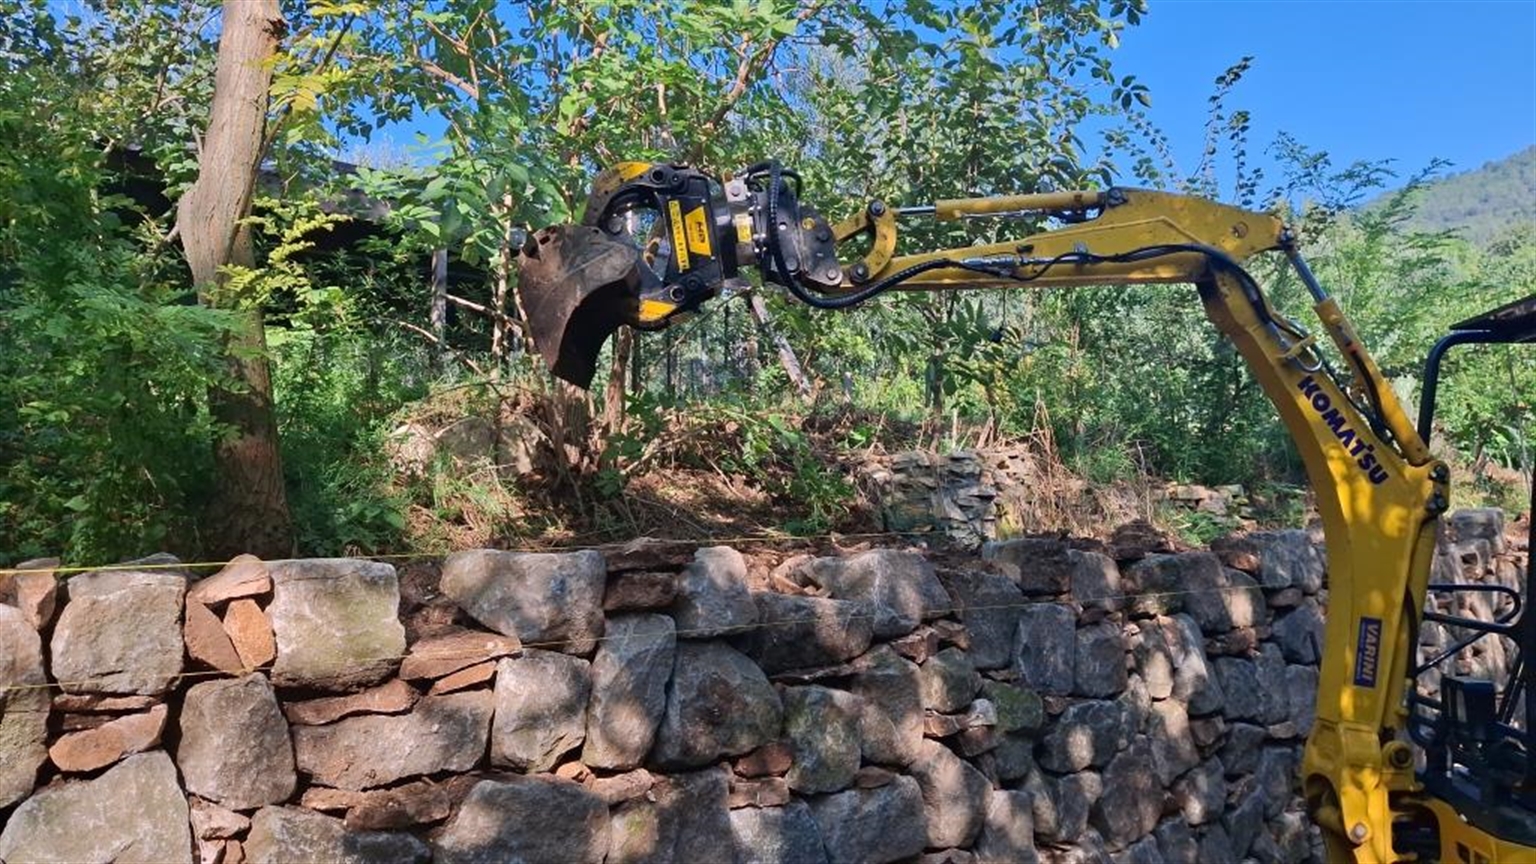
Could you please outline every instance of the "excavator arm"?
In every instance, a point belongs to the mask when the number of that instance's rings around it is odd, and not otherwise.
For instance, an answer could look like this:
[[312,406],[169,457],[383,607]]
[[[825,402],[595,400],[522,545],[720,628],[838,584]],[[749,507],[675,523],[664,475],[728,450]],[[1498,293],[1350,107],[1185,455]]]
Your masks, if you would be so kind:
[[[582,226],[557,226],[532,234],[521,258],[521,287],[537,344],[557,374],[585,387],[603,341],[620,323],[655,330],[700,306],[754,268],[810,306],[834,309],[856,305],[888,291],[946,291],[992,288],[1075,288],[1157,283],[1192,283],[1211,322],[1236,346],[1279,414],[1302,458],[1324,527],[1330,585],[1315,723],[1303,753],[1302,788],[1312,814],[1324,831],[1331,860],[1372,864],[1413,858],[1394,838],[1396,825],[1426,822],[1450,862],[1455,842],[1491,861],[1536,860],[1536,850],[1471,830],[1454,809],[1428,795],[1416,775],[1416,752],[1409,738],[1407,701],[1439,517],[1447,509],[1448,470],[1430,451],[1337,303],[1318,284],[1297,249],[1295,236],[1278,218],[1184,195],[1128,188],[948,200],[921,207],[895,208],[877,200],[835,225],[800,200],[797,175],[770,162],[718,179],[681,165],[625,163],[599,175]],[[1026,217],[1055,226],[1019,240],[897,255],[899,220]],[[1312,294],[1318,326],[1334,350],[1272,307],[1243,264],[1259,254],[1284,255]]]

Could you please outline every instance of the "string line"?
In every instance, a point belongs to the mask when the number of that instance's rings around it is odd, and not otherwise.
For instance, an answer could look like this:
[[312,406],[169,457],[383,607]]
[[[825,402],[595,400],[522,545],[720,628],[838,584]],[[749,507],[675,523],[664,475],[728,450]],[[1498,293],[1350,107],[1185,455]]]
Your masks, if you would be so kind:
[[[125,563],[25,568],[0,568],[0,576],[49,572],[57,577],[96,572],[209,569],[222,568],[233,563],[233,559],[220,561],[147,563]],[[704,546],[770,542],[828,540],[853,540],[903,536],[920,536],[909,532],[863,532],[859,533],[830,533],[815,535],[795,535],[775,533],[743,536],[659,541],[668,544]],[[623,541],[599,544],[548,546],[482,550],[528,554],[543,553],[558,553],[608,549],[625,545]],[[381,561],[444,557],[458,551],[481,551],[481,550],[449,550],[380,554],[364,554],[337,556],[348,559]],[[318,559],[313,558],[283,558],[279,559],[258,559],[265,565]]]
[[[675,638],[716,638],[762,630],[822,623],[825,617],[803,617],[738,625],[674,630]],[[1257,586],[1236,585],[1178,591],[1146,592],[1077,598],[1081,601],[1129,601],[1224,593],[1236,591],[1261,591]],[[951,614],[1018,609],[1039,605],[1055,605],[1069,601],[1041,598],[1022,602],[959,606],[930,610],[938,617]],[[578,639],[548,640],[521,643],[521,647],[543,650],[558,650],[576,645],[599,644],[619,639],[643,639],[658,634],[633,634],[624,637],[607,635]],[[0,694],[30,690],[78,688],[111,680],[106,677],[86,679],[0,686]],[[183,671],[172,677],[171,689],[182,680],[210,677],[238,678],[258,671],[267,672],[274,668],[276,661],[235,674],[216,669]],[[415,655],[420,659],[439,660],[458,660],[476,657],[467,666],[507,656],[516,656],[517,652],[488,654],[426,652]],[[358,664],[403,661],[412,655],[408,653],[358,659]],[[879,613],[879,609],[835,616],[844,621],[874,619]],[[870,606],[866,601],[840,601]],[[486,636],[506,635],[485,631]]]

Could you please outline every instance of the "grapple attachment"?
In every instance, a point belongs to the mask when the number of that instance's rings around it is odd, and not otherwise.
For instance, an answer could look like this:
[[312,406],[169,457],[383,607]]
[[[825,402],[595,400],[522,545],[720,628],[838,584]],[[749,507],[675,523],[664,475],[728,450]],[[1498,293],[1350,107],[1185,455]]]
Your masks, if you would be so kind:
[[583,225],[557,225],[532,234],[521,253],[519,289],[535,343],[554,375],[584,388],[590,385],[603,344],[622,324],[650,330],[665,328],[678,313],[690,311],[718,292],[725,273],[716,238],[724,226],[717,225],[710,176],[682,165],[625,162],[599,173],[587,201]]
[[661,286],[651,269],[645,266],[639,249],[592,226],[556,225],[531,234],[520,255],[519,288],[534,342],[554,375],[580,387],[588,387],[595,373],[598,356],[605,341],[622,325],[640,326],[641,296]]
[[760,239],[768,235],[768,214],[777,215],[774,237],[788,237],[783,274],[764,274],[769,279],[801,278],[826,289],[838,286],[840,279],[830,226],[814,210],[799,207],[792,191],[781,179],[773,206],[762,206],[760,173],[722,183],[709,175],[681,164],[625,162],[599,173],[587,201],[582,225],[557,225],[531,234],[520,255],[520,292],[534,342],[555,376],[585,388],[591,383],[603,344],[622,324],[646,330],[660,330],[719,294],[744,264],[759,266]]

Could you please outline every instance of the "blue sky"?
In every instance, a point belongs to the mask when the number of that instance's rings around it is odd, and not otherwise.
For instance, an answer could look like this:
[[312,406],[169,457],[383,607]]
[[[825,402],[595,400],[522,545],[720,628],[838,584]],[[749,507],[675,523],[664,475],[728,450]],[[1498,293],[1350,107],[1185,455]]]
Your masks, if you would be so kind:
[[1417,2],[1288,0],[1151,0],[1150,13],[1138,27],[1128,29],[1114,58],[1120,74],[1135,74],[1153,93],[1152,119],[1170,137],[1181,172],[1191,172],[1200,158],[1207,105],[1215,77],[1244,55],[1255,57],[1253,66],[1228,101],[1231,107],[1250,110],[1253,121],[1252,144],[1267,146],[1279,131],[1288,132],[1310,148],[1328,151],[1338,167],[1357,159],[1394,159],[1399,173],[1412,174],[1437,157],[1453,161],[1452,171],[1470,170],[1536,143],[1536,0],[1421,0]]

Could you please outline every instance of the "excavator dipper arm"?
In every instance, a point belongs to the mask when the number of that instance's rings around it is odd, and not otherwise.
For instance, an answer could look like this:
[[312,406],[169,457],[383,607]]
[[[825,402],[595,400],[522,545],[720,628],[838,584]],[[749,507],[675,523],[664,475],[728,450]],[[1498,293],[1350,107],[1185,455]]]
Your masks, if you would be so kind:
[[[898,210],[876,200],[836,225],[799,201],[797,176],[769,162],[720,181],[683,166],[626,163],[601,175],[581,227],[546,228],[532,237],[522,259],[523,290],[544,294],[583,292],[610,306],[572,319],[658,327],[704,303],[749,266],[812,306],[844,309],[888,291],[946,291],[993,288],[1089,288],[1155,283],[1193,283],[1210,321],[1233,343],[1276,408],[1300,454],[1324,525],[1329,583],[1327,623],[1314,724],[1302,758],[1302,790],[1333,860],[1372,864],[1413,858],[1394,840],[1399,823],[1427,823],[1449,850],[1452,836],[1490,861],[1536,860],[1536,852],[1470,830],[1444,802],[1430,800],[1416,777],[1406,704],[1439,516],[1447,507],[1448,468],[1434,458],[1340,307],[1321,287],[1301,258],[1292,232],[1275,217],[1189,196],[1129,188],[950,200]],[[1021,217],[1056,225],[1015,241],[897,255],[897,220]],[[1335,351],[1272,308],[1243,263],[1266,252],[1285,256],[1314,296],[1314,314]],[[583,263],[548,255],[578,229],[627,247],[635,269],[601,285],[582,279]],[[570,334],[561,322],[546,322],[535,338],[556,370],[581,368],[588,379],[605,332]],[[637,208],[651,210],[646,237],[624,236]],[[561,344],[581,345],[592,357],[560,357]],[[856,245],[865,252],[854,260],[839,257]],[[1335,354],[1343,374],[1336,374],[1325,353]]]

